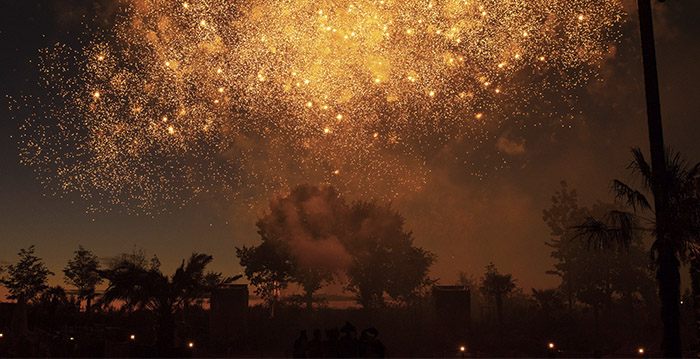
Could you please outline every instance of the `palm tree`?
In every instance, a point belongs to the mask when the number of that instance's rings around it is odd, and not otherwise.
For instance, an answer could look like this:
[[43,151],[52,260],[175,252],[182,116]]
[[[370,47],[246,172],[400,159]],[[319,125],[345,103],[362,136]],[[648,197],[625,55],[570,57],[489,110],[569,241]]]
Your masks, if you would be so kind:
[[142,254],[127,255],[112,263],[111,268],[103,272],[103,276],[110,282],[103,296],[103,302],[107,304],[118,300],[123,301],[125,310],[142,309],[150,311],[156,317],[156,346],[159,351],[164,354],[174,347],[175,321],[175,313],[179,310],[187,308],[194,303],[198,303],[215,289],[231,283],[241,277],[223,277],[221,273],[205,272],[206,266],[212,261],[213,257],[205,254],[193,253],[187,262],[183,261],[171,278],[160,271],[160,264],[156,257],[151,261],[151,266],[147,266]]
[[[636,233],[640,231],[665,234],[653,242],[649,255],[656,265],[656,271],[664,330],[661,350],[668,354],[680,346],[680,275],[679,271],[680,261],[691,259],[691,274],[700,273],[700,260],[696,259],[700,251],[699,240],[700,228],[699,224],[700,204],[697,194],[697,179],[700,174],[700,162],[691,168],[679,153],[666,152],[665,170],[661,173],[655,173],[639,148],[632,148],[633,160],[628,167],[633,177],[639,179],[642,186],[641,191],[619,180],[613,180],[612,189],[616,199],[626,205],[632,211],[612,210],[601,219],[588,217],[582,225],[575,227],[578,237],[584,237],[597,249],[609,248],[615,246],[626,248]],[[652,193],[656,196],[663,195],[667,205],[665,221],[659,223],[655,210],[647,199],[645,194]],[[700,279],[696,274],[693,279],[694,298],[699,298],[695,303],[700,303]],[[696,311],[696,320],[700,325],[700,311]],[[647,225],[637,225],[641,222]]]
[[502,319],[503,315],[502,310],[503,298],[507,296],[516,289],[515,280],[513,279],[511,274],[501,274],[492,262],[485,267],[487,271],[481,279],[480,290],[485,297],[495,301],[497,311],[497,315],[499,326],[499,330],[502,326]]
[[531,288],[532,295],[532,299],[535,305],[540,312],[547,314],[549,314],[553,311],[562,307],[563,307],[563,301],[561,297],[561,293],[555,289],[544,289],[538,290],[534,288]]

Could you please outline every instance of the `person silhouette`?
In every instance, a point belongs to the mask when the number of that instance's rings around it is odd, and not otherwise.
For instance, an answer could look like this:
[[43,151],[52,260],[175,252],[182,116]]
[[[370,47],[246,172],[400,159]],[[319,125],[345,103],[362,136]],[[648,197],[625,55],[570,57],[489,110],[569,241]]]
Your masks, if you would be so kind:
[[322,358],[324,355],[324,349],[321,332],[318,328],[313,331],[313,338],[308,344],[308,358]]
[[366,337],[364,348],[364,353],[363,357],[370,358],[384,358],[386,355],[386,349],[383,343],[378,339],[379,331],[375,328],[371,327],[362,332]]
[[340,333],[337,327],[331,328],[333,329],[326,330],[326,339],[323,346],[324,353],[324,357],[329,358],[336,358],[340,357],[339,338]]
[[340,355],[341,358],[355,358],[359,357],[359,342],[357,338],[357,330],[355,326],[350,323],[346,321],[345,325],[341,329],[342,336],[339,338]]
[[295,339],[294,346],[292,354],[293,358],[307,358],[308,343],[309,345],[306,330],[301,330],[299,338]]

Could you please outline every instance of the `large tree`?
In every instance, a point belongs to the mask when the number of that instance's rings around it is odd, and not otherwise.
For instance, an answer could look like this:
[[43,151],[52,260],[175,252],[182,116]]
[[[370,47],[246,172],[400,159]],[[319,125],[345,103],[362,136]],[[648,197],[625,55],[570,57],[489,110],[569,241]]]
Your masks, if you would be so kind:
[[294,283],[302,287],[304,301],[310,309],[314,299],[313,294],[324,285],[339,277],[348,278],[347,288],[356,294],[359,303],[366,307],[383,306],[385,293],[397,301],[408,301],[430,282],[427,276],[428,270],[434,259],[432,253],[413,245],[413,235],[403,229],[404,220],[392,207],[379,205],[374,202],[357,202],[349,206],[333,187],[301,185],[292,189],[289,195],[276,198],[270,202],[270,209],[256,222],[262,242],[258,246],[237,248],[237,254],[250,282],[257,287],[256,292],[262,295],[270,304],[276,301],[280,289],[285,288],[288,283]]
[[78,291],[78,299],[86,301],[86,313],[90,313],[92,301],[94,299],[96,286],[102,283],[103,279],[100,274],[99,269],[100,262],[95,254],[79,245],[78,250],[75,251],[75,256],[69,260],[66,266],[63,270],[66,284],[76,287]]
[[244,246],[236,249],[240,265],[244,268],[244,272],[249,281],[255,288],[255,293],[262,298],[270,310],[270,317],[274,317],[276,305],[280,300],[280,292],[288,286],[288,283],[292,281],[293,263],[288,252],[283,248],[278,247],[279,244],[271,241],[263,241],[259,246],[249,247]]
[[389,205],[379,205],[375,202],[366,202],[360,201],[353,204],[350,211],[348,233],[343,242],[345,247],[352,258],[352,262],[347,271],[348,282],[347,289],[356,294],[357,302],[366,308],[374,308],[384,306],[384,293],[399,302],[408,302],[420,295],[422,290],[434,282],[428,278],[429,267],[435,262],[435,256],[423,248],[414,246],[412,233],[403,229],[405,219]]
[[237,254],[249,280],[258,287],[258,292],[262,294],[270,292],[274,293],[289,282],[295,283],[301,287],[304,293],[302,297],[307,307],[311,308],[314,301],[314,293],[332,280],[343,264],[330,256],[337,255],[342,256],[343,252],[340,240],[344,235],[348,206],[333,187],[323,187],[307,185],[301,185],[294,188],[288,195],[277,197],[269,203],[269,210],[257,222],[258,232],[262,241],[260,245],[253,247],[242,247],[237,250]]

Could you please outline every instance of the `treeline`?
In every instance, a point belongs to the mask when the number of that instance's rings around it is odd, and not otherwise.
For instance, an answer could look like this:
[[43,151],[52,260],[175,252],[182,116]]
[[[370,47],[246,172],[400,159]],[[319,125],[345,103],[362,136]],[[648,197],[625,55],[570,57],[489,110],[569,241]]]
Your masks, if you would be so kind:
[[[61,336],[58,341],[75,341],[75,337],[68,334],[74,327],[91,328],[95,325],[108,326],[108,317],[123,316],[135,312],[148,313],[144,318],[147,322],[131,324],[131,328],[152,337],[151,343],[157,353],[172,353],[173,349],[186,347],[189,339],[196,335],[187,319],[193,312],[200,311],[203,303],[215,289],[228,285],[240,277],[227,277],[219,273],[206,270],[214,258],[210,255],[195,252],[181,264],[172,275],[164,274],[160,268],[160,262],[156,256],[148,258],[143,250],[134,250],[130,253],[123,253],[110,259],[103,269],[96,255],[80,245],[63,270],[65,283],[76,289],[71,296],[60,286],[48,287],[48,276],[54,274],[35,253],[35,247],[31,246],[18,252],[18,262],[3,267],[0,282],[9,292],[8,298],[17,300],[12,315],[11,326],[4,339],[10,341],[9,350],[11,354],[21,356],[36,356],[48,353],[38,352],[36,332],[33,339],[28,327],[28,319],[34,319],[35,328],[50,336]],[[102,294],[98,295],[96,288],[106,280],[107,286]],[[95,315],[94,310],[99,309],[100,315]]]

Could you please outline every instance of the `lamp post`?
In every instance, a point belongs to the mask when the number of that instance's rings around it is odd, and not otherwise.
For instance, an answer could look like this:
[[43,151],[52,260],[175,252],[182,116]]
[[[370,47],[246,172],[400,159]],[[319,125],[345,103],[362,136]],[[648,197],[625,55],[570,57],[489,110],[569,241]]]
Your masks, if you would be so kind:
[[648,123],[653,180],[652,187],[655,205],[656,223],[657,263],[659,267],[657,274],[661,304],[663,331],[662,349],[664,357],[681,357],[682,353],[679,322],[680,314],[679,302],[680,298],[680,283],[679,262],[671,240],[668,235],[669,231],[667,227],[669,223],[665,173],[666,169],[659,90],[651,6],[651,0],[637,0],[638,6],[643,61]]

